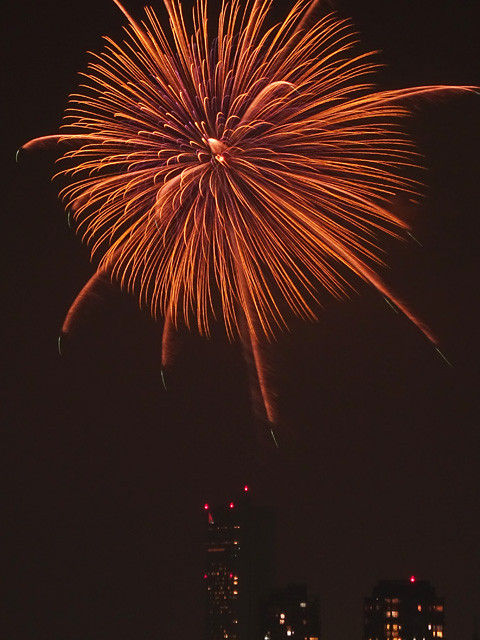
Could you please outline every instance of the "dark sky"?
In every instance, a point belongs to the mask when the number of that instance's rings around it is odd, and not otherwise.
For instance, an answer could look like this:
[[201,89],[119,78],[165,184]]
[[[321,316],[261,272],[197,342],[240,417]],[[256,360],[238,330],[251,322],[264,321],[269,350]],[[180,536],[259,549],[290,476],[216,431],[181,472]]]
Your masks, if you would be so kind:
[[[417,576],[431,581],[447,602],[448,640],[471,639],[474,615],[480,615],[480,503],[478,231],[478,96],[454,97],[417,106],[410,127],[426,160],[429,193],[415,226],[423,246],[413,243],[393,246],[388,280],[433,328],[454,367],[448,367],[409,322],[394,314],[376,293],[363,287],[351,302],[328,301],[317,325],[298,324],[274,348],[284,444],[279,452],[265,439],[251,412],[246,372],[238,345],[229,345],[220,333],[211,342],[186,334],[168,394],[162,391],[159,364],[159,330],[126,294],[106,290],[103,302],[86,314],[63,359],[57,355],[56,339],[66,311],[91,271],[86,250],[69,229],[50,180],[54,166],[45,155],[14,165],[15,150],[29,138],[57,131],[68,94],[76,88],[77,72],[85,68],[87,49],[99,50],[103,34],[119,35],[124,19],[110,0],[27,2],[10,3],[4,40],[9,46],[3,56],[5,184],[3,237],[8,264],[5,282],[4,413],[7,502],[2,514],[7,530],[5,639],[12,640],[201,639],[204,501],[229,500],[248,482],[257,501],[278,507],[278,584],[302,580],[321,600],[324,640],[360,640],[363,600],[378,579]],[[344,16],[353,16],[368,48],[383,50],[379,58],[389,66],[381,75],[382,86],[395,87],[433,83],[478,84],[478,35],[473,2],[439,4],[435,1],[343,0],[336,5]],[[141,0],[127,2],[132,14],[140,16]]]

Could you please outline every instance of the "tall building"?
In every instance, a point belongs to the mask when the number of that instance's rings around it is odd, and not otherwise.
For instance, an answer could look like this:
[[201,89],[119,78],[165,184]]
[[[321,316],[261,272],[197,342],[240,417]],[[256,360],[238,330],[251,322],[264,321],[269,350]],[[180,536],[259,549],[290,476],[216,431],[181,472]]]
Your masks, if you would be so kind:
[[259,615],[258,611],[260,599],[271,587],[273,570],[273,542],[274,520],[272,511],[266,507],[252,506],[249,491],[246,486],[243,493],[236,499],[221,505],[205,504],[206,524],[206,567],[205,571],[206,615],[205,640],[251,640],[257,636]]
[[413,576],[408,580],[382,580],[375,586],[371,597],[365,598],[364,615],[364,640],[431,640],[437,638],[445,638],[444,599],[437,597],[434,587],[428,582],[417,580]]
[[274,590],[262,606],[261,619],[261,633],[259,637],[264,640],[319,640],[320,635],[319,604],[318,598],[308,598],[306,584],[289,584],[286,588]]

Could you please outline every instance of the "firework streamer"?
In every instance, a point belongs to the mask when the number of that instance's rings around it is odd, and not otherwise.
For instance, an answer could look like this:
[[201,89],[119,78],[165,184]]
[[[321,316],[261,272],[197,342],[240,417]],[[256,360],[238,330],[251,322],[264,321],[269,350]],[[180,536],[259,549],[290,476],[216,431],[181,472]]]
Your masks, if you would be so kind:
[[63,346],[66,338],[74,334],[77,321],[80,319],[86,310],[101,299],[102,290],[110,283],[110,279],[105,271],[98,271],[92,275],[76,297],[69,310],[64,320],[58,340],[58,349],[61,356],[63,352]]
[[240,337],[268,424],[279,421],[264,346],[295,317],[316,319],[322,289],[339,298],[348,296],[360,280],[368,282],[436,344],[433,334],[385,284],[376,271],[383,263],[382,240],[387,236],[401,237],[410,231],[408,223],[395,215],[388,205],[397,198],[416,198],[421,186],[409,175],[419,161],[413,145],[401,129],[401,120],[409,115],[409,101],[446,93],[472,91],[474,87],[428,86],[379,92],[370,80],[377,67],[373,54],[355,54],[357,38],[349,22],[330,14],[311,24],[318,1],[298,0],[283,22],[266,28],[269,0],[222,2],[215,33],[209,31],[207,0],[199,0],[186,21],[179,0],[164,0],[169,25],[164,27],[152,8],[145,8],[145,20],[136,22],[119,0],[113,0],[127,19],[125,42],[119,44],[107,38],[103,52],[94,55],[78,92],[71,96],[61,133],[28,142],[22,152],[51,145],[60,149],[61,196],[78,233],[89,246],[98,268],[67,315],[64,331],[68,333],[80,308],[95,290],[99,279],[110,278],[137,296],[140,304],[149,308],[154,318],[163,317],[162,376],[174,364],[176,329],[180,322],[208,337],[212,321],[223,321],[229,338]]

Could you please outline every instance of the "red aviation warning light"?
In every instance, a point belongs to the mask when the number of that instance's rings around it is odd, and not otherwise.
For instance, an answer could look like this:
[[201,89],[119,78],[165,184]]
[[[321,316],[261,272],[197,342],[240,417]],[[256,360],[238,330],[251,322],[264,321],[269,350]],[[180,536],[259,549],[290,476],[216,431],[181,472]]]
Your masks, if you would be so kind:
[[234,507],[234,503],[232,502],[231,501],[229,506],[232,510]]
[[245,485],[244,488],[244,492],[248,492],[249,490],[249,489],[248,485]]
[[208,503],[205,503],[204,508],[206,510],[210,509],[209,508],[209,507]]
[[410,578],[410,582],[413,583],[415,583],[416,579],[414,575],[413,574]]

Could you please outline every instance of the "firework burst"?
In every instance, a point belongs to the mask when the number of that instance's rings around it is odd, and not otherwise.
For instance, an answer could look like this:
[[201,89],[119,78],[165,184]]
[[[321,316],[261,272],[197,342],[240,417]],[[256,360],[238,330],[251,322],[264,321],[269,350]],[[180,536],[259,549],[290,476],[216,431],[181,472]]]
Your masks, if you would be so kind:
[[118,44],[107,38],[105,49],[93,58],[79,92],[72,96],[61,134],[31,141],[24,149],[51,143],[63,147],[60,175],[65,182],[61,195],[80,235],[89,246],[98,270],[79,296],[67,316],[63,331],[68,333],[79,307],[86,303],[101,278],[109,277],[134,293],[155,317],[164,317],[163,366],[168,367],[174,329],[180,321],[208,335],[212,320],[222,319],[230,338],[239,335],[252,366],[267,419],[273,424],[277,418],[261,346],[287,325],[291,315],[315,319],[321,288],[341,298],[360,280],[367,281],[398,307],[434,342],[432,335],[378,277],[375,268],[382,263],[381,241],[384,234],[399,236],[409,226],[389,210],[388,204],[397,194],[415,195],[419,186],[405,175],[416,162],[414,147],[399,128],[399,121],[408,114],[408,98],[467,88],[432,86],[377,92],[369,79],[377,66],[371,54],[354,54],[356,37],[349,23],[331,14],[310,26],[314,2],[299,0],[282,23],[267,27],[269,0],[253,0],[242,7],[238,0],[222,3],[214,38],[209,30],[206,0],[198,0],[188,26],[178,0],[164,0],[170,27],[165,29],[152,9],[147,8],[145,21],[137,24],[118,0],[114,0],[128,20],[125,43]]

